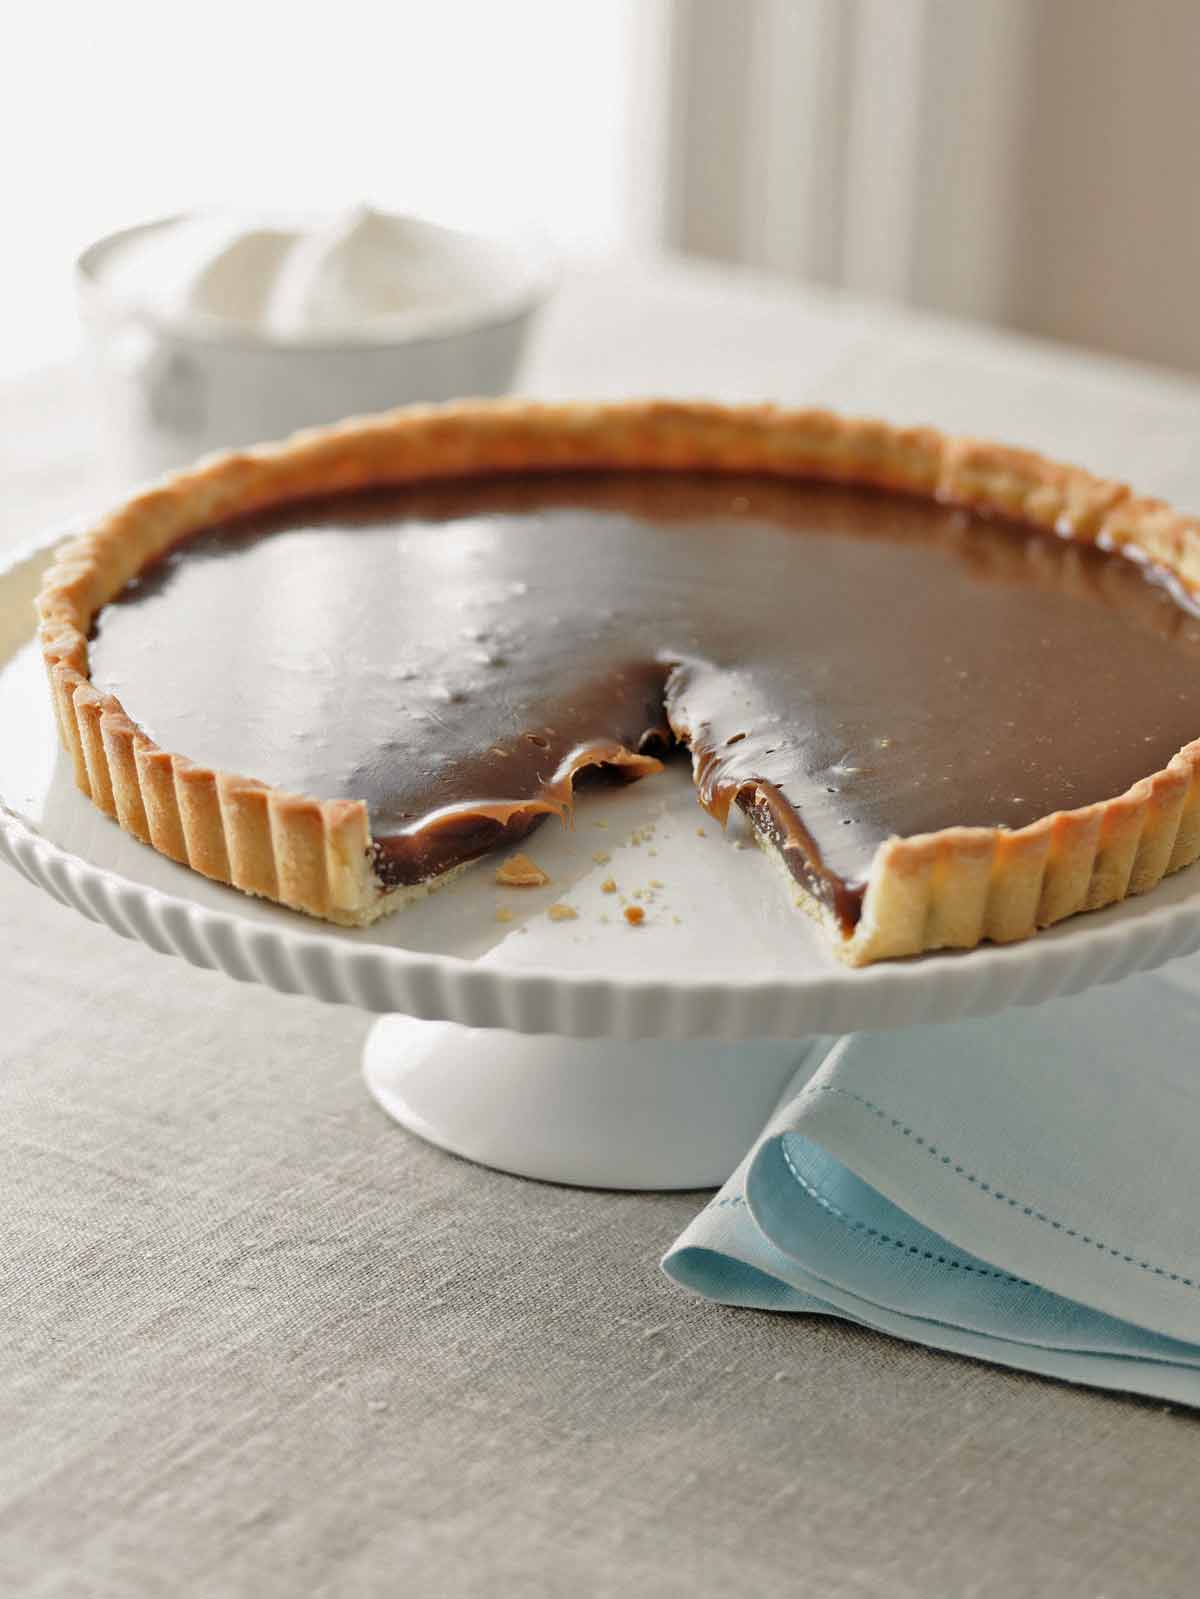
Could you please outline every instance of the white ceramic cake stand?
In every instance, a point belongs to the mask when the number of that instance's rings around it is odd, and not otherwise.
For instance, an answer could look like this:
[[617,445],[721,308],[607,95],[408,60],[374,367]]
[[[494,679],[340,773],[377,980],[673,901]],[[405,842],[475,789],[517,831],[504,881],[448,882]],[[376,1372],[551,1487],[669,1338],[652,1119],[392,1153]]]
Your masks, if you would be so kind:
[[[207,881],[128,838],[76,791],[56,740],[49,702],[32,640],[32,598],[55,538],[21,551],[0,574],[0,855],[52,896],[127,937],[229,976],[378,1013],[363,1062],[370,1092],[395,1120],[451,1151],[528,1177],[621,1188],[693,1188],[722,1182],[743,1154],[817,1036],[942,1021],[1036,1003],[1122,977],[1200,948],[1200,868],[1179,874],[1147,897],[1064,924],[1028,943],[848,971],[829,956],[817,931],[789,905],[773,866],[735,830],[725,835],[697,808],[686,768],[580,798],[573,831],[548,822],[526,846],[553,879],[546,890],[501,890],[485,862],[430,899],[367,930],[337,930]],[[601,888],[609,877],[647,915],[638,928],[624,922],[620,897]],[[550,904],[569,905],[574,919],[550,919]]]

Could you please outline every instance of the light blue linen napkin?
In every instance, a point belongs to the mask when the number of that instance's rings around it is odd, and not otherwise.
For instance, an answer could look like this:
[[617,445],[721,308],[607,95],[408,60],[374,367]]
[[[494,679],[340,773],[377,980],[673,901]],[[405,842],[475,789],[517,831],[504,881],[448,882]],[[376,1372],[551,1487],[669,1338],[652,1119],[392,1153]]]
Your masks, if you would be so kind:
[[809,1057],[755,1146],[723,1188],[664,1256],[665,1272],[692,1291],[723,1303],[839,1316],[917,1342],[1069,1380],[1200,1406],[1200,967],[1189,961],[1107,989],[990,1019],[841,1039]]

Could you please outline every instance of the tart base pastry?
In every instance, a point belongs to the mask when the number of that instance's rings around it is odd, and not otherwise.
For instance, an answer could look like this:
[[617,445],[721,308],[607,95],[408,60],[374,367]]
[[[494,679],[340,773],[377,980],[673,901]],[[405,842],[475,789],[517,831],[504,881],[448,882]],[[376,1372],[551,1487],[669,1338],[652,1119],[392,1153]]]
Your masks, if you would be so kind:
[[[417,883],[389,884],[379,874],[367,803],[284,792],[250,776],[216,769],[156,744],[115,697],[92,683],[88,641],[98,614],[154,561],[190,535],[251,512],[364,489],[522,473],[627,472],[733,474],[870,486],[1002,517],[1067,540],[1125,552],[1160,569],[1188,596],[1200,585],[1200,523],[1088,472],[994,444],[809,411],[655,402],[598,406],[471,402],[446,407],[410,409],[300,435],[281,445],[213,458],[144,492],[63,548],[48,572],[39,602],[40,639],[62,743],[81,791],[131,835],[215,880],[339,924],[363,925],[436,887],[448,872]],[[758,840],[780,863],[796,900],[823,922],[836,955],[851,964],[1024,938],[1066,917],[1141,893],[1200,856],[1200,739],[1117,795],[1047,814],[1022,827],[955,827],[884,840],[875,851],[853,926],[799,882],[786,857],[798,844],[757,826]],[[554,792],[509,807],[513,813],[561,812],[569,805],[572,771]],[[658,765],[650,754],[621,746],[602,756],[638,775]],[[772,797],[763,790],[737,796],[752,815]]]

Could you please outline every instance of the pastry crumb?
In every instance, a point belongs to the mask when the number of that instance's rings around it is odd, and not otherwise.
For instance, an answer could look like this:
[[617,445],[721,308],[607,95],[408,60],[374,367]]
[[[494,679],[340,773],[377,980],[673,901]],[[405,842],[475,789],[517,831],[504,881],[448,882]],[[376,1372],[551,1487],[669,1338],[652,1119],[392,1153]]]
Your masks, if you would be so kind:
[[736,850],[742,850],[746,848],[744,841],[740,839],[734,839],[732,842],[732,848]]
[[592,823],[593,827],[604,830],[607,830],[609,826],[609,822],[602,820],[594,820]]
[[507,907],[501,906],[496,908],[495,915],[495,920],[499,923],[505,923],[513,921],[513,911]]
[[604,880],[600,886],[602,892],[608,894],[615,893],[617,889],[617,883],[613,878],[609,877]]
[[702,826],[698,826],[696,829],[696,835],[703,838],[707,836],[706,829]]
[[645,912],[639,905],[628,905],[624,910],[623,914],[626,922],[632,926],[640,925],[645,920]]
[[673,924],[677,926],[682,925],[682,919],[677,915],[673,915],[672,920]]
[[505,861],[496,871],[496,882],[504,886],[542,886],[550,882],[550,877],[525,854],[520,853]]
[[557,922],[576,919],[578,914],[574,908],[564,903],[559,902],[548,907],[547,913],[550,919]]
[[660,889],[665,886],[663,882],[653,877],[650,881],[650,887],[654,889]]
[[606,864],[611,858],[608,852],[602,851],[595,851],[592,857],[593,861],[598,864]]

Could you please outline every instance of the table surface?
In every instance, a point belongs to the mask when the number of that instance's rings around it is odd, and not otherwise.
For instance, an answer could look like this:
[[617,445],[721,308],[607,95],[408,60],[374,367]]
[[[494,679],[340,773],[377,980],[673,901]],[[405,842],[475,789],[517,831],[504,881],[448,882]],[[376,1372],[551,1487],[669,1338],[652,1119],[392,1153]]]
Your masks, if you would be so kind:
[[[130,1599],[154,1596],[716,1594],[896,1595],[1192,1594],[1200,1544],[1195,1508],[1200,1418],[1161,1406],[1078,1390],[926,1351],[829,1321],[726,1310],[690,1300],[659,1276],[656,1261],[704,1197],[619,1195],[530,1184],[466,1165],[403,1134],[369,1104],[357,1073],[366,1017],[234,983],[129,945],[0,872],[0,1218],[0,1595]],[[1200,383],[699,266],[594,269],[571,277],[541,325],[523,386],[544,395],[678,394],[823,403],[1038,445],[1200,511]],[[0,385],[0,540],[15,540],[98,503],[104,471],[81,376],[61,370]]]

